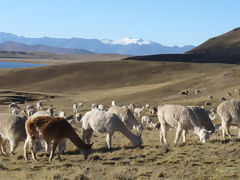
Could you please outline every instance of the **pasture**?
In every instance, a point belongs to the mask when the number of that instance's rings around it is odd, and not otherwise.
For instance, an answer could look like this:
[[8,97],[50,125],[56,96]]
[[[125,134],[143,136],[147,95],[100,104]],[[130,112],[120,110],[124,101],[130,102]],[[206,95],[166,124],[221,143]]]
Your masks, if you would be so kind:
[[[6,69],[0,70],[0,112],[8,112],[8,104],[14,101],[19,102],[22,109],[28,104],[35,104],[39,99],[46,108],[53,104],[55,113],[62,110],[69,116],[74,114],[72,108],[73,103],[83,102],[84,106],[81,112],[83,114],[90,109],[92,103],[98,103],[110,107],[111,101],[115,100],[117,105],[128,105],[133,102],[138,108],[148,103],[153,106],[168,104],[193,105],[203,105],[209,101],[211,105],[204,106],[209,110],[218,106],[221,102],[220,98],[233,99],[240,98],[234,94],[234,89],[240,88],[240,66],[227,64],[211,64],[164,62],[118,61],[110,61],[106,62],[89,62],[57,65],[33,68],[17,69]],[[40,161],[27,163],[23,156],[23,142],[19,145],[14,156],[8,155],[0,157],[0,179],[116,179],[120,180],[131,179],[240,179],[240,141],[237,137],[238,132],[234,129],[229,130],[234,135],[232,140],[223,140],[221,131],[216,131],[205,144],[200,143],[198,136],[190,132],[187,136],[187,142],[182,145],[182,137],[176,146],[173,145],[175,130],[168,132],[169,146],[162,146],[159,142],[159,130],[145,128],[142,134],[143,143],[141,148],[135,148],[121,133],[114,133],[111,150],[106,150],[104,146],[106,134],[94,134],[92,139],[93,145],[93,151],[86,161],[71,142],[67,140],[67,146],[65,154],[61,156],[64,161],[58,163],[56,155],[52,162],[48,162],[47,153],[43,152],[36,154]],[[77,123],[74,127],[81,138],[82,133],[81,124]],[[179,92],[189,90],[189,96],[183,96]],[[220,119],[216,118],[213,123],[220,126]],[[156,115],[152,116],[154,122],[158,122]],[[193,93],[196,89],[201,90],[199,94]],[[144,111],[142,115],[148,115],[148,111]],[[231,93],[232,97],[225,94]]]

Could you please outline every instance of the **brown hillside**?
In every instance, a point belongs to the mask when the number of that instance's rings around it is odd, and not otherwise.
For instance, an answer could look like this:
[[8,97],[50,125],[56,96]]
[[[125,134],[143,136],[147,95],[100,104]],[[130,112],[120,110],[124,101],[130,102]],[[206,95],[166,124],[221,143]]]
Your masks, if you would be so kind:
[[187,54],[191,54],[210,55],[222,55],[220,54],[227,55],[240,55],[240,28],[236,28],[226,33],[216,37],[212,38],[208,40],[202,44],[191,50],[185,53]]

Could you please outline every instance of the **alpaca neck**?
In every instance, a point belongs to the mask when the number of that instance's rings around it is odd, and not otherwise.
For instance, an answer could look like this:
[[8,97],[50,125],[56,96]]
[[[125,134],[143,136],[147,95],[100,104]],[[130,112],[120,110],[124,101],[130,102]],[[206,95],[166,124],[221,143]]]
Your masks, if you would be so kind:
[[122,123],[122,128],[119,128],[119,131],[125,136],[135,145],[139,145],[140,141],[139,137],[134,134]]
[[68,134],[68,137],[73,144],[81,150],[87,150],[89,149],[89,145],[88,145],[82,141],[75,131],[74,131],[72,127],[71,128],[71,129]]

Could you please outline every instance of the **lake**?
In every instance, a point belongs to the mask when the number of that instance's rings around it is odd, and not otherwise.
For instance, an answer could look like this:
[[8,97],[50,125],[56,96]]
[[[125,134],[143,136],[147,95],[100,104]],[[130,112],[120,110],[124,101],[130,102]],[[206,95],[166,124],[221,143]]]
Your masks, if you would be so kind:
[[0,62],[0,69],[7,68],[18,68],[33,67],[42,66],[46,66],[46,64],[40,64],[26,63],[9,62]]

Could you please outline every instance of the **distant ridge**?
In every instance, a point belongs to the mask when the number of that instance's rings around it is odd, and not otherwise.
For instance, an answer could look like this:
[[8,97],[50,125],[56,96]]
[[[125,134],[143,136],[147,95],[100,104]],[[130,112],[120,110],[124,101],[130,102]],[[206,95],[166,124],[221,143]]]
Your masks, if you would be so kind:
[[80,54],[93,54],[95,53],[86,50],[80,49],[79,49],[61,48],[49,46],[43,45],[28,45],[26,44],[9,41],[5,41],[7,42],[0,43],[0,51],[8,51],[33,52],[41,52],[53,54],[63,55]]
[[197,54],[207,56],[221,56],[219,55],[228,56],[236,56],[240,55],[240,27],[232,30],[219,36],[212,38],[211,38],[205,42],[189,51],[188,51],[184,54]]
[[155,42],[151,41],[146,41],[142,39],[138,38],[127,37],[120,40],[109,40],[105,39],[101,40],[97,39],[72,38],[68,39],[64,38],[52,38],[48,37],[36,38],[29,38],[8,33],[0,32],[0,42],[12,41],[29,45],[35,45],[39,44],[49,46],[62,48],[81,49],[100,54],[118,54],[137,55],[141,55],[164,54],[175,54],[177,53],[182,54],[187,51],[188,51],[195,47],[190,45],[186,46],[181,47],[177,46],[165,46]]

